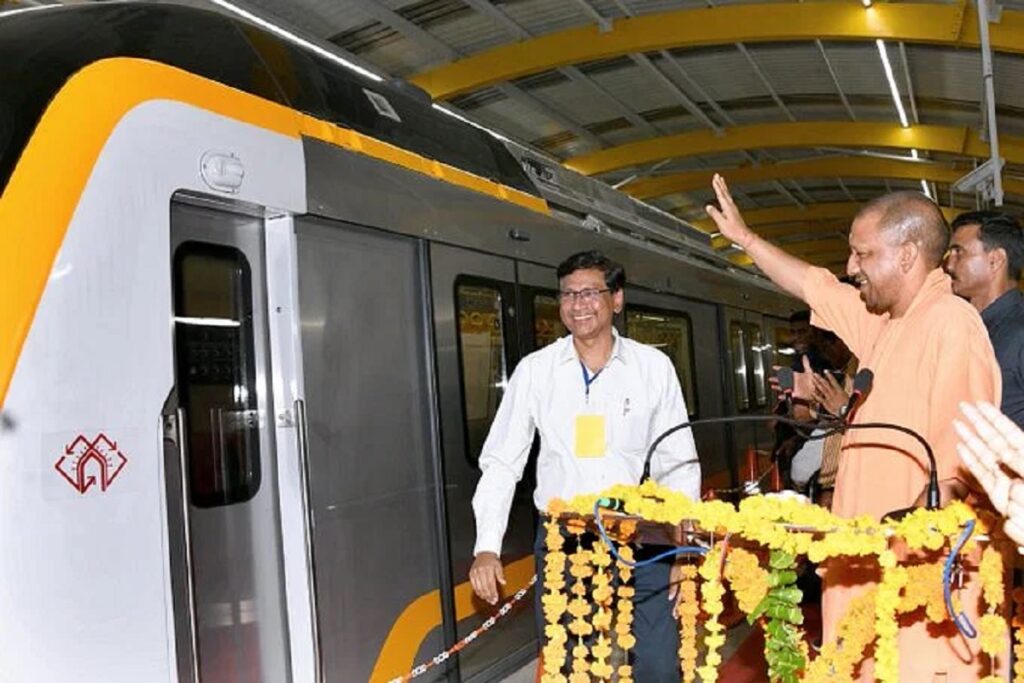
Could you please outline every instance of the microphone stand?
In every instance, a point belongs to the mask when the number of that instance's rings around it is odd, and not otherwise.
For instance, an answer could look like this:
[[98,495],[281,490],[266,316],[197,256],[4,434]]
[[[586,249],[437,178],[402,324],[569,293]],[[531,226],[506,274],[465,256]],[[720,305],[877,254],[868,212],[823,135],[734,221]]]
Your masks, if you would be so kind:
[[[803,421],[775,415],[746,415],[712,418],[706,418],[685,422],[671,427],[660,434],[653,442],[647,452],[640,484],[650,479],[651,460],[657,448],[666,438],[679,431],[696,425],[707,424],[758,422],[778,421],[792,426],[799,431],[805,430],[808,435],[816,428],[822,427],[826,429],[825,433],[814,437],[808,436],[808,440],[822,439],[833,434],[852,429],[890,429],[911,436],[923,446],[929,462],[929,479],[926,492],[925,508],[930,510],[939,509],[941,502],[937,473],[937,464],[931,447],[925,439],[914,430],[897,424],[877,422],[850,424],[841,419],[829,418],[816,421]],[[913,511],[916,507],[912,506],[891,513],[885,516],[899,519]],[[699,461],[695,459],[687,462]]]

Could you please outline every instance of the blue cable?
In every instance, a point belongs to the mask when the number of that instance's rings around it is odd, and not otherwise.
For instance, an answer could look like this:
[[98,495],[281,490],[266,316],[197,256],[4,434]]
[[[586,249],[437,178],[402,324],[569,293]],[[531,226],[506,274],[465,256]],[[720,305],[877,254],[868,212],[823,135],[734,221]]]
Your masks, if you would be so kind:
[[976,521],[972,519],[967,522],[958,540],[951,550],[945,562],[943,573],[943,585],[945,602],[948,614],[956,627],[966,638],[977,638],[977,631],[964,612],[957,614],[953,608],[951,593],[952,569],[956,559],[965,544],[972,534],[975,527]]
[[613,542],[607,534],[600,516],[601,498],[594,503],[594,516],[600,537],[608,547],[613,557],[618,561],[629,567],[636,568],[644,567],[658,562],[666,558],[684,554],[695,554],[704,555],[709,551],[705,548],[694,546],[685,546],[674,548],[648,559],[635,562],[623,559],[618,552]]

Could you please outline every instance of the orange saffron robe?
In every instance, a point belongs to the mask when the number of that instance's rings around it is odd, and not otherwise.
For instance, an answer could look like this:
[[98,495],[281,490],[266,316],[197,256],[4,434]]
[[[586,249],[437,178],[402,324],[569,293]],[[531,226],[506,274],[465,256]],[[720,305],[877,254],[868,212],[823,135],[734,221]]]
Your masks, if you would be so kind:
[[[933,448],[940,480],[956,478],[968,483],[970,475],[962,468],[955,448],[958,439],[952,425],[960,402],[984,400],[999,406],[1002,378],[986,329],[976,309],[952,293],[950,278],[938,268],[930,273],[906,313],[899,318],[869,313],[856,288],[839,282],[827,269],[811,268],[804,282],[804,293],[812,312],[812,324],[836,332],[860,361],[859,366],[874,371],[873,387],[856,414],[854,423],[887,422],[909,427],[923,436]],[[922,446],[911,437],[891,430],[848,430],[843,440],[833,500],[833,512],[844,519],[866,514],[876,519],[914,503],[927,484],[928,462]],[[986,656],[978,657],[979,642],[962,638],[950,623],[940,628],[919,615],[915,620],[902,619],[899,638],[900,680],[914,683],[975,681],[989,673]],[[834,638],[838,624],[852,599],[873,585],[879,574],[873,567],[859,567],[847,557],[830,562],[824,574],[823,617],[825,643]],[[979,581],[968,581],[960,594],[966,614],[977,628]],[[861,667],[861,680],[873,680],[870,659]]]

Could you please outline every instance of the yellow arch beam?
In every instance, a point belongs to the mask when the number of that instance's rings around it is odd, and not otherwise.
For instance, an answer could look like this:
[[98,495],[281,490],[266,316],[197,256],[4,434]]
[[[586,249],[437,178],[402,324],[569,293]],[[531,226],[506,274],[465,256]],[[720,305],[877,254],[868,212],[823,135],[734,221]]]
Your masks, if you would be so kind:
[[[942,183],[952,183],[968,172],[971,168],[955,168],[947,164],[893,160],[858,156],[838,156],[799,161],[764,164],[759,166],[747,166],[721,171],[732,187],[747,184],[786,179],[843,177],[848,178],[879,178],[883,179],[924,180]],[[673,193],[709,189],[714,171],[702,169],[637,180],[619,189],[637,198],[645,200]],[[1008,193],[1024,195],[1024,181],[1003,178],[1004,190]]]
[[[764,228],[765,225],[786,225],[786,232],[793,234],[806,231],[806,224],[824,221],[851,220],[862,205],[854,202],[816,203],[805,207],[787,206],[756,210],[744,213],[744,220],[760,235],[767,237],[780,237],[779,233],[769,235],[771,228]],[[815,253],[818,241],[798,242],[780,246],[792,253],[802,254]],[[744,252],[737,252],[729,255],[730,260],[739,265],[752,265],[752,260]],[[833,250],[824,249],[822,253],[816,253],[812,260],[819,260],[827,254],[841,256],[847,247],[837,247]],[[715,230],[711,219],[702,219],[691,223],[709,231]],[[961,210],[948,207],[940,207],[947,220],[952,220]],[[730,242],[717,236],[713,241],[713,246],[720,249],[730,246]],[[804,224],[803,229],[798,225],[794,227],[793,224]],[[829,228],[835,228],[834,222]]]
[[[642,140],[571,158],[564,162],[566,166],[585,175],[596,175],[623,168],[653,163],[673,158],[741,151],[762,148],[838,147],[914,149],[984,158],[989,156],[988,144],[982,141],[976,132],[965,126],[916,125],[905,128],[896,123],[867,122],[819,121],[756,124],[725,129],[724,134],[716,135],[712,130],[700,130]],[[1024,163],[1024,137],[1000,136],[1000,150],[1009,163]]]
[[[764,226],[787,225],[791,230],[793,224],[805,224],[826,221],[845,221],[849,223],[862,205],[855,202],[829,202],[808,205],[804,207],[790,205],[743,212],[744,220],[759,234],[775,237],[782,236],[777,233],[770,235],[770,229]],[[715,224],[709,217],[690,221],[692,225],[707,232],[716,232]],[[946,207],[941,208],[947,220],[952,220],[961,210]],[[721,244],[721,240],[716,237],[715,246]]]
[[[572,64],[664,49],[755,42],[816,40],[871,41],[875,38],[962,47],[978,46],[978,23],[975,9],[961,1],[954,4],[913,3],[879,3],[867,9],[854,2],[747,4],[671,11],[615,20],[610,31],[602,32],[598,25],[590,24],[500,46],[414,76],[411,81],[438,99],[446,99],[494,84]],[[995,51],[1024,53],[1024,12],[1003,10],[1001,21],[990,25],[991,42]]]
[[[846,216],[841,219],[833,219],[817,221],[798,221],[772,225],[768,227],[756,226],[756,230],[759,236],[769,240],[775,240],[781,238],[804,234],[820,235],[829,234],[844,234],[848,231],[850,223],[850,217]],[[726,238],[719,236],[712,239],[712,246],[716,249],[723,249],[730,246],[731,242]]]

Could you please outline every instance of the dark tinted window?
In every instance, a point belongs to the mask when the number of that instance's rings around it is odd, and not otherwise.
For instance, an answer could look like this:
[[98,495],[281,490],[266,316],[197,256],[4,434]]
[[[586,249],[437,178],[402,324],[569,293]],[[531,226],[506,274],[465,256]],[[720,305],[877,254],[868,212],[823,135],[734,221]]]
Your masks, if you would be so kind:
[[186,414],[189,480],[192,502],[199,507],[221,506],[246,501],[254,496],[260,485],[259,420],[256,391],[250,268],[243,255],[235,248],[187,242],[175,254],[174,289],[176,370],[179,401]]

